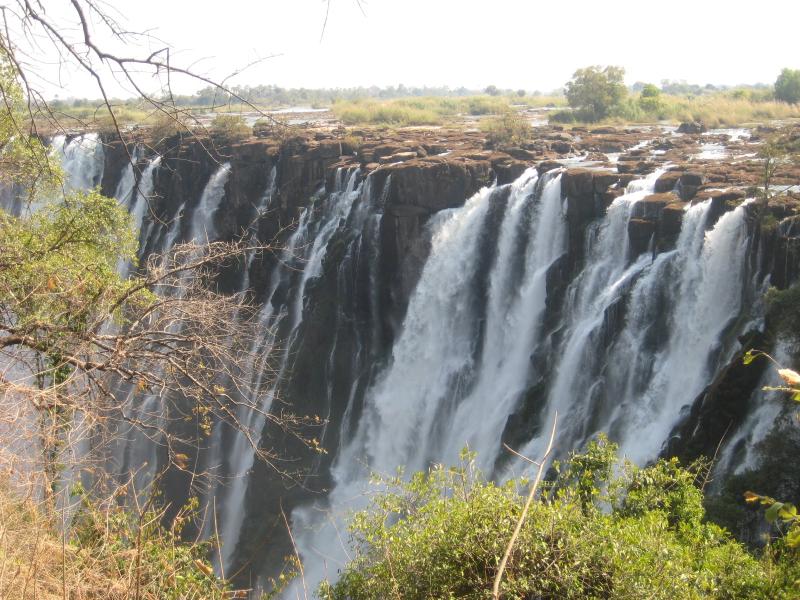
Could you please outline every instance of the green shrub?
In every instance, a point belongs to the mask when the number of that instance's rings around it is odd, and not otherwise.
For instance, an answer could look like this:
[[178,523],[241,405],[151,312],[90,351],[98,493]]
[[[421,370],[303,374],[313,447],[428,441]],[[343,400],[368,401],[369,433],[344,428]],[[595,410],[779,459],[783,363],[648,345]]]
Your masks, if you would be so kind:
[[226,114],[217,114],[211,124],[210,130],[213,135],[221,137],[227,141],[235,142],[236,141],[241,141],[249,137],[253,131],[251,127],[247,125],[244,119],[240,115]]
[[[703,521],[702,495],[693,483],[702,465],[686,471],[674,461],[661,461],[648,468],[617,463],[614,446],[601,438],[581,454],[574,454],[531,507],[502,578],[502,598],[582,599],[587,598],[625,599],[728,598],[796,599],[794,583],[800,575],[797,561],[768,555],[757,560],[718,526]],[[356,552],[336,584],[323,583],[318,592],[327,600],[462,598],[489,599],[497,568],[524,504],[525,480],[513,480],[501,485],[483,480],[468,461],[456,468],[437,466],[404,482],[399,478],[380,482],[390,490],[378,496],[368,510],[356,514],[350,526]]]
[[485,132],[487,137],[487,145],[492,148],[511,145],[518,145],[526,141],[532,134],[532,130],[528,121],[520,114],[514,111],[508,111],[501,115],[487,119],[481,122],[481,130]]

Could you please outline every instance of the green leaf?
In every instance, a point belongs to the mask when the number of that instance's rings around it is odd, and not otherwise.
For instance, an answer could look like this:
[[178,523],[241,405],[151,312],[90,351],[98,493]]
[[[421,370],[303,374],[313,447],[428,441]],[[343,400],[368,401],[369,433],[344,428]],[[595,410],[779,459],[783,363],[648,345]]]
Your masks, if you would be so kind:
[[784,503],[782,507],[778,511],[778,517],[786,521],[794,519],[797,515],[797,511],[796,507],[792,504],[788,503]]
[[745,365],[749,365],[754,361],[757,356],[757,353],[752,350],[749,350],[744,354],[743,359],[743,364]]
[[784,504],[780,502],[774,502],[765,512],[765,517],[769,523],[773,523],[777,520],[779,511],[783,506]]
[[785,537],[786,545],[791,548],[795,548],[800,547],[800,527],[796,523],[787,533]]
[[796,391],[798,392],[794,392],[791,397],[795,402],[800,402],[800,391]]

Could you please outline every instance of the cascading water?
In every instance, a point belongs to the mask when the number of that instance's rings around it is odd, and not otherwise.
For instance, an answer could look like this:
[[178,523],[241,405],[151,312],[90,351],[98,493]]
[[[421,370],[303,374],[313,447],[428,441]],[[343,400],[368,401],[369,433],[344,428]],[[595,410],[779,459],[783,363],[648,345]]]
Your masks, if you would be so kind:
[[[543,184],[529,171],[513,184],[498,235],[484,313],[475,297],[484,293],[476,282],[475,266],[494,189],[486,189],[458,209],[441,213],[432,219],[432,251],[411,299],[401,334],[394,345],[390,364],[367,395],[366,406],[355,434],[343,441],[333,471],[336,484],[325,506],[298,508],[293,514],[295,537],[306,562],[306,585],[332,575],[343,565],[342,515],[364,504],[370,471],[391,474],[398,465],[417,471],[432,461],[453,462],[464,445],[477,452],[479,462],[490,474],[499,453],[502,430],[532,379],[551,371],[539,421],[548,423],[557,409],[562,418],[558,440],[562,452],[580,445],[598,431],[610,431],[628,457],[641,462],[655,457],[680,416],[681,407],[692,401],[717,367],[728,359],[733,345],[724,342],[726,330],[739,314],[745,289],[753,281],[744,273],[748,243],[744,205],[724,215],[706,232],[710,202],[687,208],[675,250],[657,255],[631,256],[626,229],[634,207],[651,191],[661,171],[629,185],[625,193],[611,204],[604,219],[589,228],[585,266],[568,290],[561,325],[542,322],[547,297],[546,272],[566,251],[566,226],[562,212],[560,178],[554,174]],[[539,368],[530,357],[558,329],[560,340],[551,352],[557,359]],[[528,456],[538,456],[542,449],[542,438],[535,435],[522,450]],[[628,312],[615,331],[613,313],[624,306]],[[514,275],[513,256],[524,254],[522,272]],[[479,347],[476,323],[485,322],[485,338]],[[522,465],[514,464],[501,478]]]
[[[746,325],[757,278],[749,270],[748,204],[718,216],[709,201],[687,206],[672,250],[637,254],[628,240],[628,228],[662,171],[630,183],[600,218],[588,224],[582,257],[571,256],[573,231],[566,212],[561,170],[541,175],[529,169],[511,185],[484,188],[459,207],[432,213],[424,226],[430,248],[399,329],[386,336],[385,287],[397,273],[382,271],[391,180],[341,168],[333,178],[333,185],[287,210],[280,182],[281,167],[270,158],[264,191],[251,200],[255,215],[245,234],[254,245],[273,210],[298,219],[269,273],[255,274],[261,263],[248,255],[237,290],[264,299],[255,320],[258,334],[246,366],[252,396],[234,409],[250,438],[223,423],[216,424],[201,461],[218,478],[203,500],[217,512],[223,546],[216,565],[229,573],[249,561],[248,528],[261,514],[255,450],[269,426],[263,415],[287,390],[292,401],[298,399],[295,369],[305,360],[321,383],[307,403],[324,419],[337,415],[322,431],[322,438],[333,440],[332,491],[291,511],[292,530],[305,563],[306,584],[311,588],[324,576],[333,577],[346,558],[342,521],[350,511],[365,504],[370,471],[392,474],[399,465],[410,471],[426,468],[432,461],[454,462],[464,445],[477,452],[480,466],[490,476],[502,480],[525,467],[501,451],[509,425],[524,404],[524,422],[517,426],[514,442],[522,453],[535,457],[542,451],[542,435],[557,410],[560,416],[558,452],[565,453],[603,430],[620,443],[624,454],[640,463],[656,456],[689,405],[738,348],[736,338]],[[141,248],[164,254],[181,241],[213,242],[231,167],[224,164],[211,175],[200,197],[171,198],[168,224],[161,223],[148,208],[162,159],[154,156],[138,177],[130,164],[120,174],[115,193],[141,231]],[[95,135],[54,140],[72,188],[96,186],[102,176],[102,149]],[[143,489],[157,465],[159,440],[123,431],[113,467],[118,474],[135,473],[136,489]],[[773,404],[764,403],[732,437],[720,460],[729,464],[748,453],[741,449],[763,437],[776,413]],[[131,392],[128,409],[143,422],[160,422],[161,399]],[[323,349],[312,345],[320,339],[311,328],[329,328]],[[555,285],[550,276],[574,263],[578,265]],[[203,534],[213,533],[208,519]]]
[[[129,390],[125,409],[133,418],[128,421],[144,424],[137,428],[130,427],[118,434],[122,442],[117,445],[119,450],[113,458],[115,472],[125,476],[131,474],[136,491],[145,491],[158,469],[158,447],[161,443],[160,435],[166,418],[164,400],[158,392],[150,393],[143,397],[138,397],[135,390]],[[222,164],[208,181],[198,202],[194,208],[186,235],[187,240],[201,244],[215,239],[214,214],[224,197],[224,188],[230,173],[230,165]],[[181,222],[184,216],[183,204],[179,211],[179,215],[170,226],[162,251],[167,255],[179,238]],[[184,294],[184,284],[179,284],[177,289],[172,291],[177,294]],[[159,159],[155,158],[150,164],[154,170],[160,165]],[[182,272],[179,276],[182,281],[191,276],[189,272]],[[141,190],[143,196],[148,186],[143,186]],[[141,202],[146,202],[146,198],[141,198]],[[152,171],[150,174],[152,187]]]
[[[313,204],[302,213],[296,229],[289,239],[280,259],[271,276],[269,292],[259,315],[259,330],[266,336],[252,354],[260,353],[262,357],[252,370],[253,392],[261,395],[258,411],[249,410],[245,405],[238,417],[249,432],[260,432],[264,425],[265,415],[269,410],[278,387],[284,377],[295,335],[303,317],[303,301],[308,283],[318,276],[332,236],[349,214],[355,201],[362,195],[362,189],[358,187],[360,172],[357,168],[349,173],[340,170],[335,178],[336,187],[321,203],[319,209]],[[228,567],[240,536],[244,516],[242,507],[248,483],[248,474],[255,457],[254,443],[259,444],[260,440],[250,440],[239,431],[234,438],[230,454],[231,459],[227,475],[231,480],[224,494],[221,534],[223,544],[221,560],[223,566]],[[300,270],[299,281],[278,299],[275,294],[282,286],[291,285],[291,275]],[[276,367],[266,367],[274,350],[280,354]],[[263,377],[268,370],[272,372],[273,379],[264,391]],[[364,194],[368,199],[370,191],[365,188]]]
[[103,146],[97,133],[88,133],[73,137],[69,140],[63,135],[58,135],[53,138],[50,145],[51,149],[60,160],[66,176],[65,186],[67,190],[86,190],[91,189],[99,185],[103,176],[104,160]]

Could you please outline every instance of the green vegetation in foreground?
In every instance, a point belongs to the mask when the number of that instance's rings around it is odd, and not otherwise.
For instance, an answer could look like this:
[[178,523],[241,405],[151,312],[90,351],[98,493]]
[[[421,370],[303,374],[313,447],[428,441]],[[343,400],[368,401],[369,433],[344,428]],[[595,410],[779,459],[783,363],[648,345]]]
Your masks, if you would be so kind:
[[[701,462],[684,470],[673,458],[643,469],[617,460],[616,446],[602,437],[583,453],[574,453],[529,512],[501,583],[501,598],[585,599],[589,598],[624,599],[796,599],[800,590],[800,565],[797,554],[779,540],[754,557],[723,529],[705,520],[702,492],[695,483],[708,466]],[[323,583],[319,591],[328,600],[455,598],[489,599],[496,570],[523,507],[526,481],[516,479],[500,486],[484,480],[472,465],[471,456],[464,454],[465,463],[457,468],[436,467],[405,482],[400,477],[380,483],[388,489],[374,500],[370,508],[355,515],[350,528],[357,550],[337,584]]]

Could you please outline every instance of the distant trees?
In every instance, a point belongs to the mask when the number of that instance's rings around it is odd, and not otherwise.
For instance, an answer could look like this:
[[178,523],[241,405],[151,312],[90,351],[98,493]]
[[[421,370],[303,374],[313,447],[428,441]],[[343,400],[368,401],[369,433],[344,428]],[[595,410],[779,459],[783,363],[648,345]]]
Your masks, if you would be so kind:
[[496,96],[500,94],[500,90],[494,85],[488,85],[484,90],[484,92],[488,95],[492,96]]
[[800,70],[796,70],[784,68],[776,81],[774,87],[775,99],[785,102],[795,104],[800,102]]
[[621,104],[626,97],[627,91],[624,82],[624,68],[616,66],[591,66],[576,70],[572,79],[565,85],[565,93],[570,106],[579,113],[578,119],[588,121],[597,121],[609,116],[613,109]]

